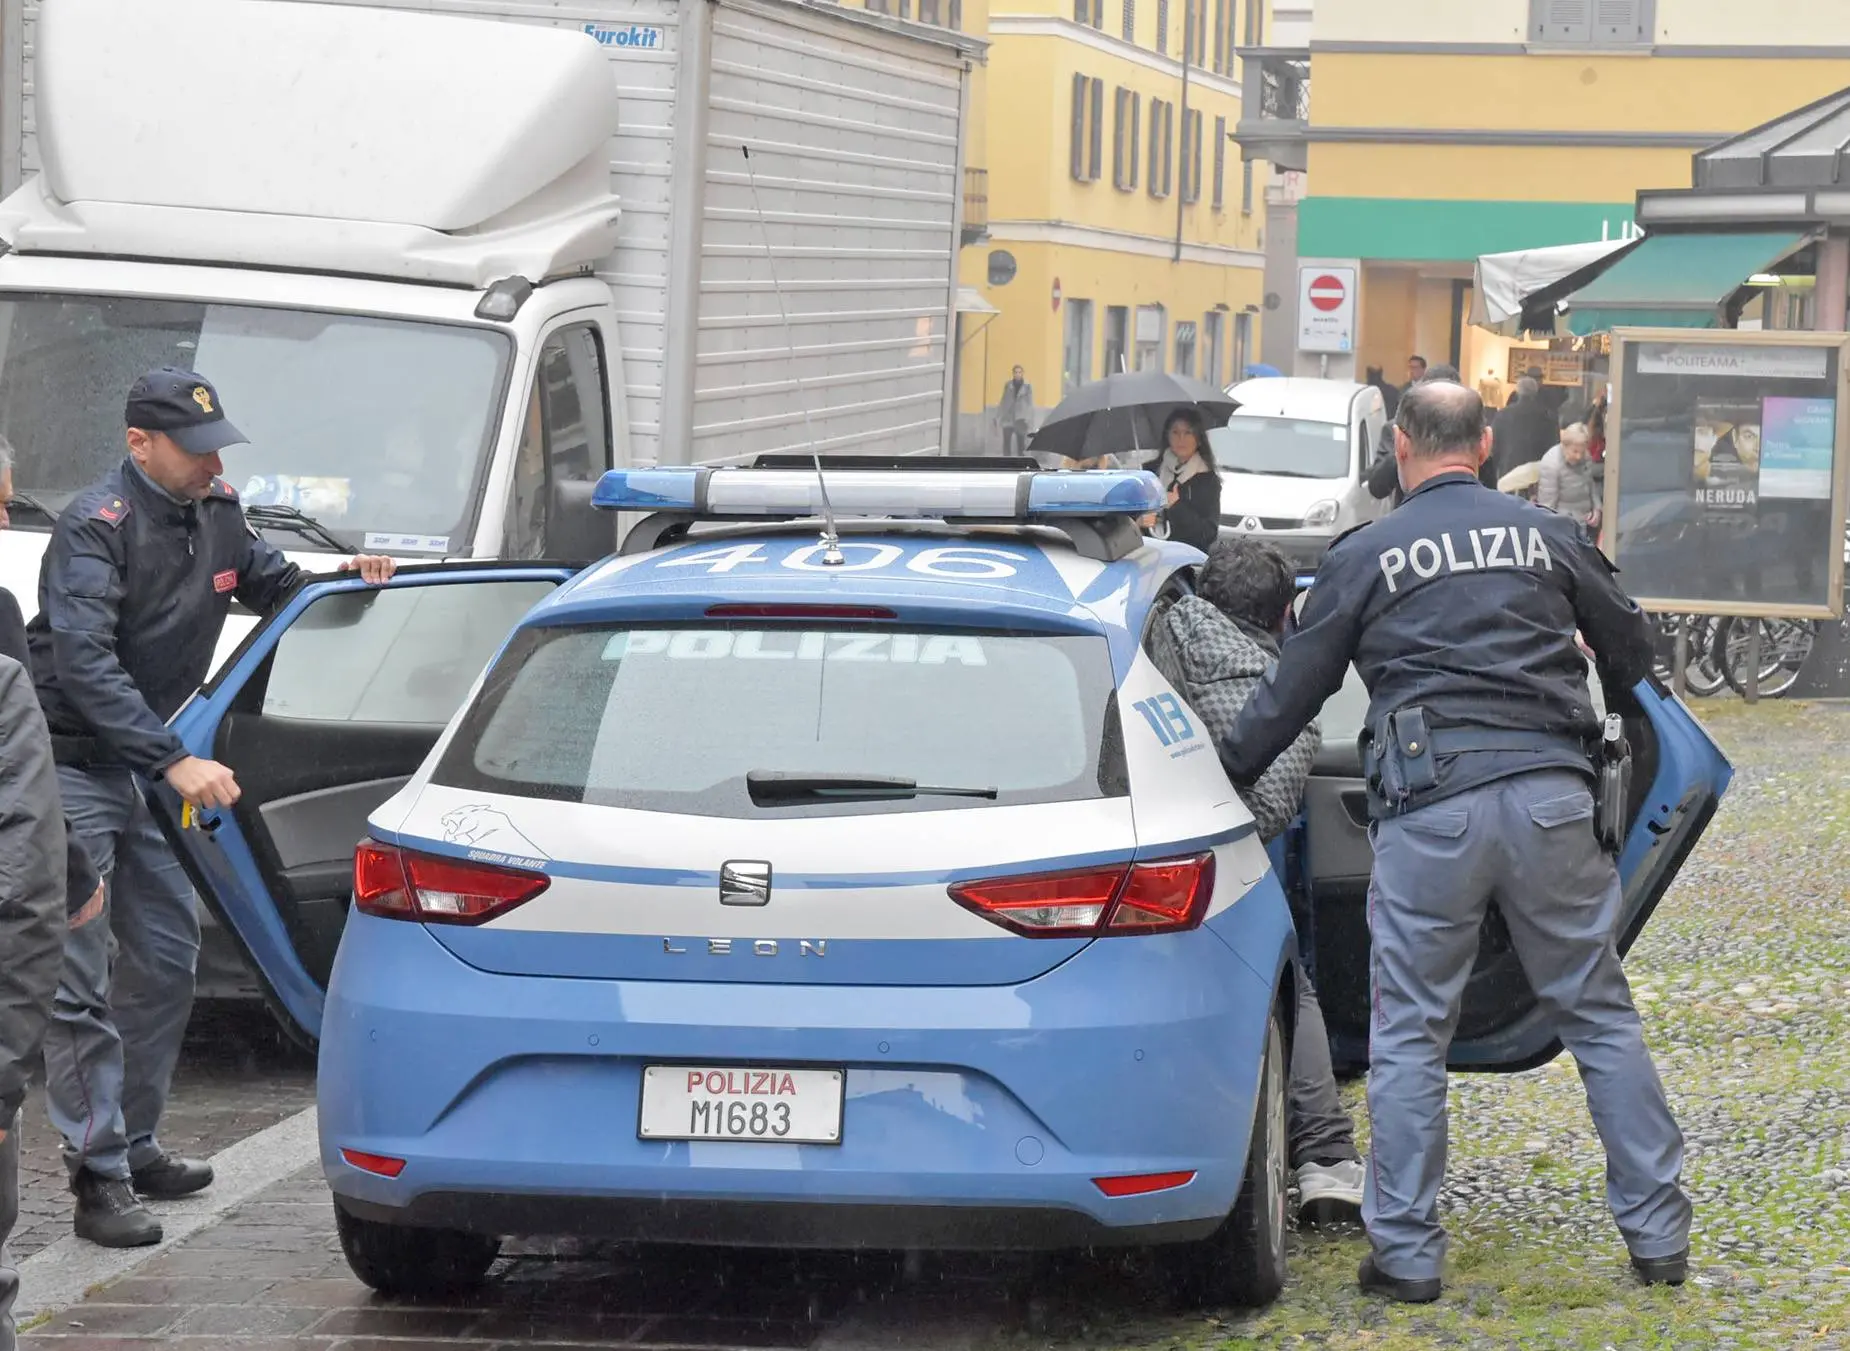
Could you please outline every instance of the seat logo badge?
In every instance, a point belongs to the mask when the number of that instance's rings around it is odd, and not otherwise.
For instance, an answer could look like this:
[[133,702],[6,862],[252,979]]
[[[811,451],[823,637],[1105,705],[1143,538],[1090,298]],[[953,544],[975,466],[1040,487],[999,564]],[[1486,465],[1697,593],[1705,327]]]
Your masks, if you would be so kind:
[[1255,532],[1261,530],[1261,522],[1256,516],[1248,515],[1242,519],[1240,529],[1246,532]]
[[763,906],[768,904],[771,892],[772,868],[770,863],[762,861],[731,861],[723,864],[720,872],[719,893],[720,904],[730,906]]

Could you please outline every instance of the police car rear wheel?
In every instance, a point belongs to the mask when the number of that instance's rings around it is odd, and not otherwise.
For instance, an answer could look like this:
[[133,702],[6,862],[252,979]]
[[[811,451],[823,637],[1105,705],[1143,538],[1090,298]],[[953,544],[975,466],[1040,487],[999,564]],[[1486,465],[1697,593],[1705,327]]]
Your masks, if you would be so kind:
[[1260,1307],[1275,1301],[1285,1285],[1287,1241],[1286,1198],[1289,1184],[1286,1109],[1287,1060],[1282,1020],[1275,1006],[1268,1019],[1264,1056],[1246,1166],[1239,1198],[1227,1222],[1213,1236],[1190,1248],[1184,1263],[1186,1297],[1203,1304]]
[[372,1289],[386,1295],[417,1295],[453,1292],[480,1286],[500,1251],[500,1239],[454,1231],[391,1225],[363,1219],[350,1214],[336,1202],[336,1227],[342,1251],[353,1274]]

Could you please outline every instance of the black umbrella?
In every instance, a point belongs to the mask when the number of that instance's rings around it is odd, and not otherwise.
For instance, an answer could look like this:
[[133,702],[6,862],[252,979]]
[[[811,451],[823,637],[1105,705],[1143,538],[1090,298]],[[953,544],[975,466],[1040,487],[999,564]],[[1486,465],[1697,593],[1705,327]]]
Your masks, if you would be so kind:
[[1179,408],[1195,409],[1208,427],[1224,426],[1238,404],[1221,389],[1190,377],[1160,372],[1118,373],[1081,387],[1055,408],[1029,441],[1029,451],[1085,460],[1101,455],[1132,455],[1140,451],[1153,455],[1163,450],[1163,426],[1170,414]]

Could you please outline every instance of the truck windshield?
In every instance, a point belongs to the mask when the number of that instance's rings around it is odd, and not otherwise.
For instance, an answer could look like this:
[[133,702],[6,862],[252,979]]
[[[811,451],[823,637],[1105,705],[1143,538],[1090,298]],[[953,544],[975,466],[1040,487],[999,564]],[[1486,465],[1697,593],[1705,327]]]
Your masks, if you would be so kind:
[[[436,553],[460,552],[473,514],[474,488],[500,405],[511,343],[499,332],[463,326],[306,311],[139,298],[14,293],[0,297],[0,429],[16,451],[15,487],[56,512],[124,457],[124,398],[138,374],[163,364],[195,369],[216,384],[231,419],[251,443],[224,451],[224,475],[249,503],[295,506],[353,547]],[[290,550],[329,548],[315,540],[292,534],[285,543]],[[45,522],[22,515],[21,526]]]

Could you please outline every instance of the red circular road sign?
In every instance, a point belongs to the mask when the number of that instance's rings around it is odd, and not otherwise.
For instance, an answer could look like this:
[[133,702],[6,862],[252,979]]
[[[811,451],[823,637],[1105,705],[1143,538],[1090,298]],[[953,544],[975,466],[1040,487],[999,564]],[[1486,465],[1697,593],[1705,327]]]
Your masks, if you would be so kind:
[[1059,277],[1054,277],[1051,292],[1051,303],[1053,311],[1058,311],[1062,303],[1063,294]]
[[1330,274],[1323,274],[1313,280],[1308,289],[1308,297],[1314,308],[1323,311],[1333,311],[1339,308],[1346,300],[1346,288],[1340,279]]

